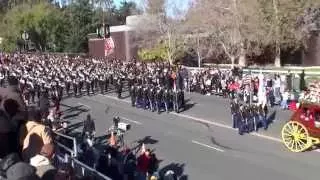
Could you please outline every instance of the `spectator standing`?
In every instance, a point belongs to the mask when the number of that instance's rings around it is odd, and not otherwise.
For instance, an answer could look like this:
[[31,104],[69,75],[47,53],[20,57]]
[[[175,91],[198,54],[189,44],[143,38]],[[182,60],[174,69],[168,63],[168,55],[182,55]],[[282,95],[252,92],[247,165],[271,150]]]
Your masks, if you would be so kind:
[[93,119],[92,119],[90,114],[88,114],[86,120],[84,122],[83,130],[82,135],[84,139],[85,135],[88,135],[90,139],[94,136],[95,132],[95,123]]
[[49,159],[49,161],[52,157],[54,153],[54,144],[51,131],[49,128],[42,124],[41,123],[41,115],[40,111],[35,108],[34,108],[29,111],[28,116],[29,121],[27,121],[25,125],[20,128],[20,141],[22,148],[22,156],[25,161],[28,162],[35,156],[37,155],[41,155]]
[[274,92],[275,100],[275,104],[279,104],[281,101],[281,93],[280,95],[281,81],[279,75],[276,75],[274,81]]
[[150,157],[150,161],[148,169],[148,173],[150,177],[151,176],[155,173],[157,172],[158,168],[158,160],[155,153],[153,153],[155,152],[151,153]]
[[148,176],[148,171],[150,166],[151,158],[151,154],[150,149],[145,150],[144,146],[143,144],[142,152],[140,156],[138,157],[137,162],[137,168],[138,176],[138,180],[145,180]]

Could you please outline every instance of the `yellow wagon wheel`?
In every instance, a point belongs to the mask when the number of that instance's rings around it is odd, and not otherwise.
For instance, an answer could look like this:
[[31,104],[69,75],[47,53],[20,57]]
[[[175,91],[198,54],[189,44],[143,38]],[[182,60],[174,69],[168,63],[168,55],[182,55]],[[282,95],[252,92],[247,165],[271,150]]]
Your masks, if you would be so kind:
[[309,134],[305,126],[302,124],[298,122],[294,121],[288,121],[284,126],[282,130],[282,140],[285,145],[290,151],[295,152],[301,152],[306,150],[312,146],[312,141],[309,136]]

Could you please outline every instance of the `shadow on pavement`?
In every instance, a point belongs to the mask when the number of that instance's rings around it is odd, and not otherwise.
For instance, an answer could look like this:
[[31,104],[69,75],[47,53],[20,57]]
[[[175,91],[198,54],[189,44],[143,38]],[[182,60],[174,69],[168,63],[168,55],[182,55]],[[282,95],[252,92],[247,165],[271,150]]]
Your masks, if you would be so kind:
[[87,109],[83,109],[83,107],[82,109],[83,105],[71,106],[61,103],[60,105],[64,107],[67,107],[67,109],[62,112],[66,112],[81,111],[87,111]]
[[214,137],[210,137],[210,140],[212,144],[220,147],[227,150],[234,150],[232,148],[227,146],[223,145],[216,141]]
[[270,124],[274,122],[276,117],[276,111],[275,109],[267,119],[268,124]]
[[77,129],[82,126],[83,126],[83,122],[79,122],[69,125],[69,127],[67,129],[68,132],[72,132],[73,130]]
[[147,136],[145,137],[144,138],[137,141],[138,144],[147,144],[145,145],[150,144],[152,144],[150,145],[158,143],[158,140],[152,139],[151,136]]
[[184,108],[182,112],[188,111],[190,109],[196,105],[196,103],[186,103]]
[[130,95],[124,95],[126,96],[121,96],[120,99],[126,99],[130,97]]

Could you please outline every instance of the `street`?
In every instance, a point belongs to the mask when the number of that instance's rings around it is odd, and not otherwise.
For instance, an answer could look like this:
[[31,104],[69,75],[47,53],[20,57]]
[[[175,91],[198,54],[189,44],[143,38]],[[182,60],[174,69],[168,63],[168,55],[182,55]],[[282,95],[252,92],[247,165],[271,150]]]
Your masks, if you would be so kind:
[[[243,136],[238,135],[238,131],[231,128],[232,123],[229,111],[229,102],[225,99],[214,96],[202,96],[198,94],[190,94],[186,93],[187,107],[186,111],[179,114],[173,113],[163,113],[159,114],[145,110],[133,108],[129,102],[130,98],[117,99],[114,93],[109,93],[105,95],[86,96],[79,98],[71,98],[65,99],[62,103],[62,109],[65,110],[64,116],[69,120],[71,124],[79,124],[79,122],[84,120],[85,116],[90,113],[94,119],[96,124],[97,138],[100,142],[106,141],[105,134],[106,130],[110,127],[114,116],[119,116],[123,122],[131,124],[132,127],[125,136],[125,141],[129,147],[133,147],[139,142],[144,142],[148,148],[153,149],[161,161],[160,169],[164,170],[173,168],[183,179],[200,180],[231,180],[235,179],[244,180],[253,179],[266,180],[273,179],[277,180],[283,179],[298,180],[307,179],[309,180],[318,179],[317,171],[320,167],[319,152],[313,151],[301,153],[290,153],[279,140],[282,125],[290,118],[290,111],[283,112],[279,110],[272,110],[270,114],[274,115],[273,121],[267,131],[261,130],[257,133],[246,134]],[[88,110],[87,112],[80,111],[79,109]],[[127,97],[127,92],[122,95]]]

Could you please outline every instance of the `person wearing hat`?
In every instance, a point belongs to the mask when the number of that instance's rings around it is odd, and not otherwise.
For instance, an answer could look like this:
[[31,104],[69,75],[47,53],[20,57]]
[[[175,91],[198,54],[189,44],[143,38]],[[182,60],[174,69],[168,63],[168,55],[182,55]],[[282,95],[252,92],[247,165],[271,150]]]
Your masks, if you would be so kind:
[[31,158],[37,155],[41,155],[49,159],[49,161],[52,157],[54,153],[54,146],[52,134],[50,129],[41,123],[41,113],[39,109],[35,107],[31,107],[28,112],[28,120],[24,125],[20,127],[20,135],[19,133],[20,144],[22,148],[22,156],[25,161],[28,162],[32,159]]

